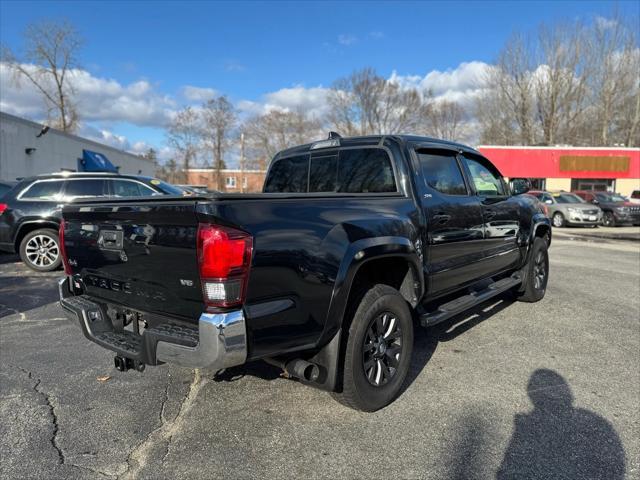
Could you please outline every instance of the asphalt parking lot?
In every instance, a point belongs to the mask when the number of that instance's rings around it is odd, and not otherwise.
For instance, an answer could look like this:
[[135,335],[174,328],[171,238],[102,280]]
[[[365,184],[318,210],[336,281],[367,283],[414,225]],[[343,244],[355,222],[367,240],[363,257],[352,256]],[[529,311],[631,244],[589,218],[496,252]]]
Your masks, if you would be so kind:
[[430,329],[417,331],[415,357],[405,391],[393,405],[373,414],[358,413],[339,405],[328,394],[280,377],[277,369],[260,364],[235,369],[215,378],[213,372],[164,366],[123,374],[114,371],[111,353],[85,340],[78,327],[66,321],[56,302],[55,280],[61,273],[39,274],[26,270],[14,256],[0,255],[0,474],[2,478],[391,478],[462,479],[485,478],[640,479],[640,242],[595,243],[556,239],[551,249],[551,276],[546,298],[538,304],[514,303],[507,297],[492,301],[467,316]]

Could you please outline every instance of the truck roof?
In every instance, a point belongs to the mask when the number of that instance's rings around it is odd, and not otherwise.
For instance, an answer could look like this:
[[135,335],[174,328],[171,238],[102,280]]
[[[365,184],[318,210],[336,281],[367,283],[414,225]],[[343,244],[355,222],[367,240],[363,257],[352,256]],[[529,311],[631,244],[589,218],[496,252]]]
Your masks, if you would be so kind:
[[[455,149],[482,155],[476,149],[459,143],[426,136],[412,135],[380,135],[375,135],[344,137],[339,137],[340,147],[378,145],[388,139],[394,140],[401,143],[424,144],[433,147],[439,147],[450,149]],[[300,154],[309,152],[318,141],[289,148],[279,152],[275,157],[289,156],[295,154]]]

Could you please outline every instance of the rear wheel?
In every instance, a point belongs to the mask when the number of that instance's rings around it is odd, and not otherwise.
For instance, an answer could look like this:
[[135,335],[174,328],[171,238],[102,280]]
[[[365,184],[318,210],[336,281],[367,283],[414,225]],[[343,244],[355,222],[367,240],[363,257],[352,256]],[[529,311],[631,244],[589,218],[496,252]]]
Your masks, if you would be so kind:
[[555,212],[552,218],[554,227],[564,227],[565,225],[565,219],[563,214],[559,212]]
[[605,212],[603,216],[603,222],[602,220],[603,225],[608,227],[612,227],[616,226],[616,222],[615,217],[612,212]]
[[548,251],[548,244],[544,238],[537,237],[534,242],[532,248],[531,256],[525,268],[525,275],[524,281],[519,290],[517,296],[518,300],[525,302],[536,302],[542,299],[545,295],[549,272]]
[[31,232],[26,235],[21,242],[19,251],[21,259],[27,266],[33,270],[42,272],[51,271],[57,269],[61,263],[61,259],[59,247],[58,233],[52,229],[39,229]]
[[355,312],[348,334],[345,353],[342,381],[342,392],[334,394],[335,399],[354,409],[365,411],[375,411],[391,403],[399,393],[409,369],[413,345],[413,322],[408,305],[398,291],[386,285],[375,285],[364,295]]

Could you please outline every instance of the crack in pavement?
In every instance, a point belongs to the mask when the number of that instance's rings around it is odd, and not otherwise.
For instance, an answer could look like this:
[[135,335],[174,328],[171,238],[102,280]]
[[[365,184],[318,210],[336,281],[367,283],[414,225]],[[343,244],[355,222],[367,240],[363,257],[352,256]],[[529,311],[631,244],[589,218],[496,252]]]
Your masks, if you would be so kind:
[[126,461],[127,467],[126,471],[117,478],[124,480],[130,480],[138,478],[145,467],[155,446],[163,442],[167,444],[166,451],[163,456],[162,461],[167,456],[169,449],[170,442],[182,425],[185,416],[191,409],[200,391],[208,382],[208,378],[203,378],[199,369],[195,369],[193,378],[188,391],[181,404],[178,413],[172,420],[168,421],[163,418],[165,405],[168,399],[168,393],[162,403],[160,413],[161,425],[149,433],[144,440],[131,451]]
[[[19,321],[26,321],[26,314],[4,304],[0,304],[0,318],[7,316],[14,315],[19,315]],[[7,315],[4,315],[6,311]]]
[[57,464],[60,465],[65,464],[65,456],[57,441],[57,437],[59,430],[58,419],[52,402],[49,395],[40,388],[41,379],[33,376],[32,372],[21,367],[17,367],[10,365],[11,367],[16,368],[26,374],[30,380],[35,380],[35,383],[32,387],[33,390],[44,398],[52,420],[53,428],[53,432],[50,438],[50,442],[57,453],[58,459]]

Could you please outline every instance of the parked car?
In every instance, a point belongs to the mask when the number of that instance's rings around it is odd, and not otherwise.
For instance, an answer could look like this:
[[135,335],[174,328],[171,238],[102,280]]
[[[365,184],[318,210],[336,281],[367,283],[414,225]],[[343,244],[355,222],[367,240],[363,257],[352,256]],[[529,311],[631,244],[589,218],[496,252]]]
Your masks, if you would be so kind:
[[190,194],[205,194],[210,193],[210,192],[205,185],[187,185],[179,184],[178,187],[184,190]]
[[15,186],[17,182],[8,181],[2,180],[0,180],[0,199],[9,191]]
[[596,227],[602,222],[602,210],[596,206],[589,204],[573,193],[563,192],[531,191],[527,193],[533,196],[546,205],[544,209],[547,215],[552,221],[553,227],[576,226],[580,225],[592,227]]
[[640,190],[634,190],[630,196],[628,200],[629,200],[629,202],[636,204],[640,204]]
[[18,251],[23,262],[30,268],[37,271],[49,271],[60,267],[58,231],[61,217],[61,207],[69,201],[77,198],[98,197],[136,197],[169,194],[182,194],[179,189],[163,181],[150,177],[101,173],[77,173],[66,172],[26,178],[22,180],[0,200],[0,250],[13,253]]
[[631,202],[621,195],[613,193],[598,191],[575,191],[574,193],[586,201],[595,205],[601,208],[603,212],[602,225],[612,227],[627,224],[640,225],[640,206]]
[[115,367],[122,371],[170,362],[185,366],[222,369],[261,359],[279,366],[301,382],[334,392],[338,399],[353,408],[371,412],[385,406],[398,396],[411,362],[414,322],[426,327],[443,321],[503,292],[512,291],[521,301],[536,302],[545,295],[548,275],[548,246],[551,240],[551,226],[535,200],[525,195],[529,182],[513,180],[510,188],[498,171],[480,152],[463,145],[417,136],[374,136],[343,138],[333,135],[327,140],[288,149],[277,154],[269,167],[262,194],[216,194],[199,197],[152,197],[136,199],[77,200],[64,206],[61,233],[66,276],[58,283],[62,308],[75,320],[88,339],[115,352]]

